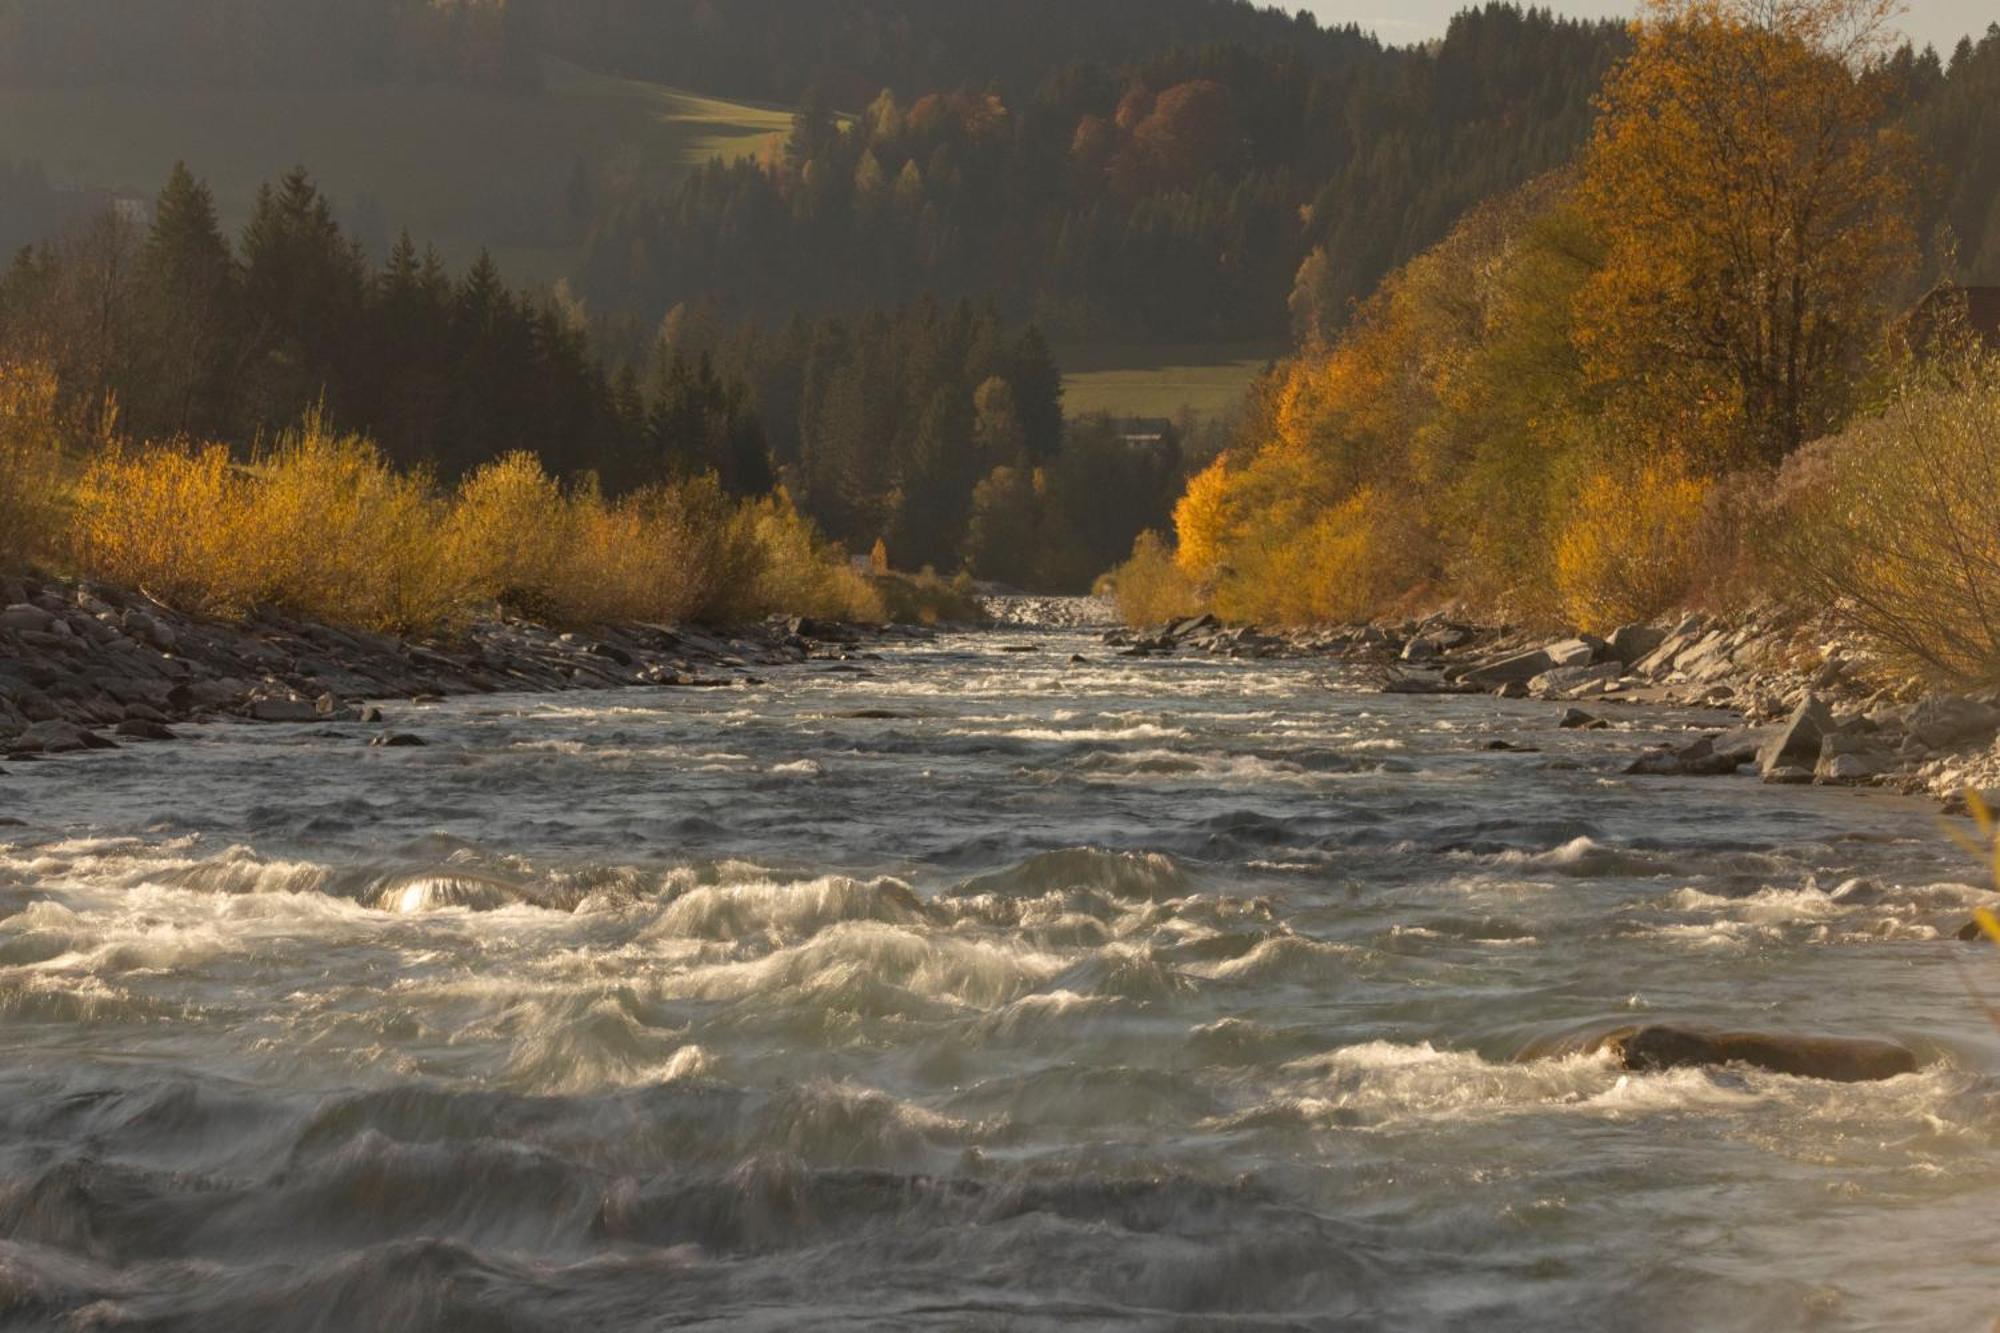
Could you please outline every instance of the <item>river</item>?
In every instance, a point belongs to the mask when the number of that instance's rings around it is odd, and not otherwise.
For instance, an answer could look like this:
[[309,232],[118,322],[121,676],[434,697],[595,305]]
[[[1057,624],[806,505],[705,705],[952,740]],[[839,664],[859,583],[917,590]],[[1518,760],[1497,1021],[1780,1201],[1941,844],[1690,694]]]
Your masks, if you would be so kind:
[[[1612,732],[1558,732],[1550,704],[1372,694],[1325,663],[1117,659],[1083,632],[1017,630],[896,647],[869,659],[767,671],[763,687],[479,697],[388,710],[424,748],[367,748],[364,727],[211,726],[175,743],[16,767],[0,778],[0,1328],[363,1329],[1988,1329],[2000,1306],[2000,1040],[1967,991],[1967,976],[2000,992],[2000,959],[1949,938],[1987,891],[1929,803],[1875,794],[1617,774],[1647,738],[1717,716],[1633,709]],[[1537,1037],[1632,1018],[1893,1038],[1920,1053],[1920,1073],[1850,1085],[1730,1068],[1628,1074],[1604,1055],[1516,1060]]]

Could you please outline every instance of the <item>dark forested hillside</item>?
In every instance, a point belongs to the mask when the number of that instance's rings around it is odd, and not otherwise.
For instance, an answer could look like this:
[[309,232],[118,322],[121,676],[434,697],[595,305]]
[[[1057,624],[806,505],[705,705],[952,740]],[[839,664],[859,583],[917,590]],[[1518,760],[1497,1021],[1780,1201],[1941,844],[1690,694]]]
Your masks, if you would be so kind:
[[[1329,255],[1309,299],[1334,310],[1369,289],[1387,268],[1433,240],[1471,203],[1565,161],[1589,130],[1591,92],[1626,39],[1619,25],[1577,23],[1495,4],[1460,16],[1437,47],[1402,50],[1288,21],[1281,29],[1242,6],[1208,5],[1214,16],[1234,14],[1251,37],[1296,32],[1296,41],[1184,45],[1120,63],[1068,63],[1028,91],[976,80],[956,89],[897,88],[875,95],[843,133],[824,90],[809,90],[782,160],[710,166],[667,196],[611,200],[587,251],[581,287],[594,302],[656,315],[682,301],[712,296],[750,313],[853,306],[883,295],[995,293],[1010,315],[1036,318],[1064,337],[1247,340],[1285,332],[1286,302],[1302,260],[1317,247]],[[1085,15],[1124,8],[1104,0],[1073,7]],[[1143,29],[1153,40],[1172,40],[1174,26]]]
[[525,8],[489,0],[142,0],[0,0],[0,87],[80,87],[196,85],[213,88],[270,87],[300,88],[437,80],[529,90],[536,82],[536,47]]
[[1280,51],[1315,68],[1330,69],[1379,51],[1377,41],[1353,28],[1322,28],[1311,18],[1238,0],[1011,0],[1007,3],[969,3],[959,0],[532,0],[536,28],[549,48],[585,65],[722,95],[794,103],[815,87],[837,104],[858,109],[886,87],[904,92],[994,86],[1011,98],[1026,98],[1054,72],[1076,65],[1124,66],[1169,50],[1224,44],[1260,51]]

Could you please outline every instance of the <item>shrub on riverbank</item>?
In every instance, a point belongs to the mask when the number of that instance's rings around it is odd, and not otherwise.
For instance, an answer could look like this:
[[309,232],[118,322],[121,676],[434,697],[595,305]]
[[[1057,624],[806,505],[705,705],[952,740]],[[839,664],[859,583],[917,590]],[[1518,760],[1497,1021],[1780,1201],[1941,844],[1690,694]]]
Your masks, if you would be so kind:
[[1578,625],[1606,629],[1658,615],[1684,600],[1695,581],[1697,533],[1713,483],[1667,461],[1624,468],[1603,468],[1587,476],[1554,551],[1556,581],[1565,615]]
[[1920,368],[1880,415],[1858,421],[1841,434],[1809,446],[1789,460],[1780,476],[1779,502],[1784,521],[1774,553],[1809,599],[1832,608],[1894,663],[1956,685],[2000,683],[2000,354],[1951,355]]
[[315,415],[242,464],[221,444],[108,442],[90,451],[72,481],[65,478],[50,381],[32,370],[5,370],[0,379],[0,562],[45,563],[145,590],[172,606],[229,617],[265,604],[328,623],[410,634],[444,626],[494,602],[565,624],[618,620],[720,622],[781,612],[876,621],[885,611],[878,593],[782,494],[748,503],[733,501],[710,473],[607,498],[589,478],[565,488],[529,453],[508,454],[445,493],[426,471],[399,471],[364,437],[341,434]]
[[1133,626],[1162,624],[1199,614],[1205,604],[1200,589],[1176,560],[1174,553],[1160,535],[1148,529],[1136,539],[1131,556],[1111,577],[1111,594],[1121,617]]
[[57,384],[54,375],[39,367],[0,365],[0,567],[21,567],[43,553],[62,525],[61,486],[65,456],[56,422]]
[[892,573],[872,578],[872,587],[885,611],[885,619],[898,623],[915,624],[979,624],[987,621],[987,613],[979,599],[970,576],[962,572],[948,580],[927,567],[915,575]]
[[67,535],[67,553],[76,567],[92,576],[145,589],[169,604],[217,615],[240,614],[261,603],[335,623],[396,633],[427,628],[449,619],[463,592],[447,557],[447,506],[423,475],[398,474],[365,440],[332,432],[314,418],[240,468],[221,445],[110,445],[89,460],[75,490],[76,515]]

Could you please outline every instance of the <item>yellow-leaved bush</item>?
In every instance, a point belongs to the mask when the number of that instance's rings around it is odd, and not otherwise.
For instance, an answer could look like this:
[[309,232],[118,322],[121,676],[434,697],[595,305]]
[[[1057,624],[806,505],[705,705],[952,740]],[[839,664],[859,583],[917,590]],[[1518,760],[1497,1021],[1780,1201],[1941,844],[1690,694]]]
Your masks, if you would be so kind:
[[137,587],[169,604],[200,612],[232,615],[246,610],[268,591],[268,550],[252,523],[251,481],[234,466],[225,446],[179,443],[138,448],[115,443],[90,458],[76,486],[69,542],[71,558],[85,572],[107,581]]
[[0,567],[21,566],[47,557],[63,522],[62,484],[65,459],[57,423],[57,379],[45,365],[0,363]]
[[773,494],[752,503],[745,512],[762,561],[752,592],[752,609],[808,616],[876,622],[889,618],[877,580],[889,575],[886,550],[879,538],[869,560],[875,577],[860,575],[839,549],[830,546],[782,487]]
[[1199,613],[1204,603],[1198,586],[1159,533],[1147,529],[1136,538],[1130,558],[1110,576],[1109,589],[1121,617],[1131,625],[1159,625]]
[[1694,581],[1700,526],[1712,483],[1666,461],[1600,467],[1586,475],[1555,545],[1556,582],[1564,615],[1581,628],[1604,631],[1666,611],[1684,597]]
[[529,453],[512,453],[477,470],[447,493],[426,472],[397,470],[366,438],[334,431],[317,415],[239,464],[221,444],[107,444],[91,453],[68,492],[69,512],[52,544],[75,571],[144,589],[172,606],[228,617],[266,606],[338,624],[391,633],[430,632],[496,603],[563,623],[719,621],[786,612],[859,620],[879,620],[885,612],[877,587],[782,494],[746,503],[728,496],[711,473],[607,498],[590,478],[565,488]]

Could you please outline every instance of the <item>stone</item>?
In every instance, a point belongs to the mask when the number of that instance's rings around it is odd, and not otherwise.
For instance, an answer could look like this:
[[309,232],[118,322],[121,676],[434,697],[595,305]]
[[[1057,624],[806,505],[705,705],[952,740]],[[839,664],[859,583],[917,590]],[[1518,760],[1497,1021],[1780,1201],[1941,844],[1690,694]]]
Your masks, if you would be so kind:
[[255,721],[280,723],[311,722],[321,720],[321,712],[314,703],[304,700],[262,699],[251,702],[246,715]]
[[1818,781],[1835,784],[1866,782],[1889,771],[1895,762],[1894,755],[1871,735],[1847,733],[1827,735],[1822,738],[1819,758],[1815,768],[1815,776]]
[[1419,636],[1408,641],[1404,646],[1399,656],[1401,661],[1414,663],[1428,661],[1439,656],[1439,645],[1429,637]]
[[1602,644],[1602,640],[1594,641],[1582,636],[1546,645],[1542,651],[1547,655],[1553,668],[1590,666],[1597,658]]
[[1846,905],[1864,905],[1879,902],[1884,895],[1881,886],[1874,880],[1857,877],[1845,880],[1827,894],[1828,898]]
[[1815,768],[1814,775],[1817,781],[1834,785],[1863,783],[1871,781],[1889,771],[1889,764],[1874,756],[1860,753],[1844,753],[1821,761]]
[[1766,783],[1776,785],[1804,785],[1812,782],[1814,774],[1812,769],[1796,765],[1784,765],[1763,771],[1762,780]]
[[1840,1082],[1875,1081],[1913,1072],[1919,1067],[1914,1053],[1897,1043],[1874,1039],[1806,1036],[1722,1031],[1666,1025],[1647,1025],[1606,1034],[1598,1049],[1611,1049],[1627,1070],[1652,1071],[1739,1063],[1780,1074]]
[[92,749],[116,748],[114,742],[65,720],[46,720],[34,723],[8,743],[7,749],[16,752],[51,754],[71,753]]
[[1664,676],[1673,669],[1680,653],[1686,650],[1693,643],[1690,637],[1676,633],[1670,635],[1653,651],[1632,664],[1633,673],[1650,678]]
[[1787,721],[1758,752],[1757,762],[1767,781],[1780,768],[1804,767],[1808,770],[1818,762],[1821,745],[1825,735],[1837,729],[1830,707],[1816,695],[1807,693]]
[[142,718],[128,718],[114,726],[114,734],[122,737],[147,741],[168,741],[177,739],[177,734],[162,723]]
[[1524,686],[1530,681],[1555,668],[1558,664],[1541,648],[1472,667],[1461,674],[1461,679],[1481,689],[1493,689],[1506,684],[1517,683]]
[[1382,693],[1409,695],[1433,695],[1477,693],[1477,687],[1461,682],[1450,682],[1434,675],[1393,672],[1382,680],[1379,688]]
[[427,742],[420,737],[409,733],[384,732],[370,739],[370,747],[381,748],[411,748],[427,746]]
[[1679,757],[1673,750],[1665,748],[1654,748],[1646,751],[1623,770],[1624,774],[1634,776],[1681,776],[1683,771]]
[[1988,742],[2000,729],[2000,711],[1985,703],[1959,696],[1931,696],[1920,701],[1910,710],[1905,724],[1910,734],[1932,749],[1948,750]]
[[0,611],[0,630],[25,631],[43,633],[49,632],[56,619],[51,613],[26,602],[8,606]]
[[1704,684],[1733,667],[1729,654],[1729,638],[1721,630],[1712,630],[1677,656],[1674,663],[1674,670]]
[[1496,698],[1515,700],[1529,698],[1528,686],[1524,682],[1510,681],[1499,686],[1493,693]]
[[1566,730],[1577,729],[1601,729],[1610,725],[1602,720],[1580,709],[1568,708],[1563,711],[1558,721],[1558,728]]
[[170,651],[177,646],[178,636],[171,626],[133,607],[125,611],[121,617],[122,626],[128,634],[162,651]]
[[1627,624],[1614,631],[1608,642],[1610,656],[1618,661],[1631,664],[1639,663],[1665,643],[1669,636],[1664,628],[1642,624]]
[[1563,698],[1575,691],[1598,685],[1605,685],[1622,677],[1623,669],[1619,663],[1608,662],[1595,665],[1575,665],[1554,668],[1530,680],[1527,687],[1531,694],[1547,698]]
[[1663,748],[1649,751],[1624,770],[1629,775],[1664,776],[1725,776],[1733,774],[1753,757],[1753,752],[1738,745],[1726,745],[1718,737],[1704,736],[1676,750]]

